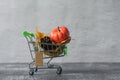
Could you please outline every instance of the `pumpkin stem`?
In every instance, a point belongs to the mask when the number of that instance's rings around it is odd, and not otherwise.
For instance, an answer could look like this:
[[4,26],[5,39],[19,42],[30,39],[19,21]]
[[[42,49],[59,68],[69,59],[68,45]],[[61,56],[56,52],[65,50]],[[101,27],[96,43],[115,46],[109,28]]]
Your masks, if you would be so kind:
[[58,30],[60,33],[60,27],[58,25]]

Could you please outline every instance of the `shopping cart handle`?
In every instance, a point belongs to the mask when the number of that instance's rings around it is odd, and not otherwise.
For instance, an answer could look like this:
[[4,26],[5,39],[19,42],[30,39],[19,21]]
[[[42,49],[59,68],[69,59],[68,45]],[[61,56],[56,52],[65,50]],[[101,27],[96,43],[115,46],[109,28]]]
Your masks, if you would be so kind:
[[32,38],[35,37],[33,33],[25,31],[24,30],[23,35],[24,37],[28,37]]
[[65,46],[64,51],[64,55],[67,56],[68,54],[68,50],[67,46]]

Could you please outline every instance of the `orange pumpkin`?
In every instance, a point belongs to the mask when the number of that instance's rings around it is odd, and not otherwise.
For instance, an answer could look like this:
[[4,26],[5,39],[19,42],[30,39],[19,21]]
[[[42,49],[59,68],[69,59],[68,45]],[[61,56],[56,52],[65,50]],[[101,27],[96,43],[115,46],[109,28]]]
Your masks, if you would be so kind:
[[64,41],[69,38],[69,29],[68,31],[67,27],[63,26],[59,26],[57,27],[51,31],[50,36],[50,38],[53,42],[58,43],[62,43],[60,42]]

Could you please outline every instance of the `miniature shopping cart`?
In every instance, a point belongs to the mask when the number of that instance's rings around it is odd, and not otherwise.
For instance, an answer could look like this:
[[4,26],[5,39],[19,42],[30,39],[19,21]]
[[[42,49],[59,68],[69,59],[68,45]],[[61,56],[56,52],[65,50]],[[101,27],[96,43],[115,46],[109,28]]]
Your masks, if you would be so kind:
[[[37,69],[57,69],[56,74],[58,74],[58,75],[62,73],[62,67],[59,65],[51,64],[52,59],[55,58],[62,57],[66,55],[67,53],[67,48],[65,44],[69,42],[70,40],[69,38],[66,43],[61,44],[57,44],[41,43],[37,43],[36,45],[35,38],[35,37],[33,33],[29,33],[25,31],[24,33],[24,37],[25,37],[28,43],[28,46],[30,51],[31,59],[32,57],[32,62],[29,63],[29,75],[35,75],[33,74],[39,70]],[[48,62],[46,64],[44,63],[43,62],[44,59],[48,59]]]

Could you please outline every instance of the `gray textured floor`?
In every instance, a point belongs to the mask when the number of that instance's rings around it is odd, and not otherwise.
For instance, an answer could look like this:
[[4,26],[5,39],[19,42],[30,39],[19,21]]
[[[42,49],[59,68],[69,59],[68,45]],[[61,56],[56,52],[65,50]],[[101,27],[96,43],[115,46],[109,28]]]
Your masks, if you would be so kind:
[[11,63],[13,64],[7,63],[9,64],[5,63],[1,63],[3,64],[0,64],[0,80],[120,80],[120,63],[67,63],[61,64],[62,68],[63,68],[63,72],[61,76],[56,75],[55,70],[41,70],[38,72],[33,76],[29,76],[28,73],[28,64],[24,63]]

